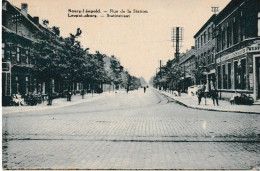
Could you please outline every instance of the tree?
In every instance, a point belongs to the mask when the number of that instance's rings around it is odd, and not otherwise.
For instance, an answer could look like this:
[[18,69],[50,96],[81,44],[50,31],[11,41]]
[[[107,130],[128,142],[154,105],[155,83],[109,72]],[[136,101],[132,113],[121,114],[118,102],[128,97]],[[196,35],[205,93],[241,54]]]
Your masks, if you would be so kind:
[[112,56],[110,62],[111,63],[110,67],[112,71],[111,75],[111,79],[114,84],[116,85],[116,89],[120,88],[119,87],[119,85],[122,81],[121,72],[123,71],[123,67],[121,66],[119,61],[114,57],[116,56]]
[[54,27],[53,25],[52,30],[57,36],[60,36],[60,28],[55,26]]
[[50,22],[46,19],[43,19],[42,22],[45,27],[48,27],[49,23]]

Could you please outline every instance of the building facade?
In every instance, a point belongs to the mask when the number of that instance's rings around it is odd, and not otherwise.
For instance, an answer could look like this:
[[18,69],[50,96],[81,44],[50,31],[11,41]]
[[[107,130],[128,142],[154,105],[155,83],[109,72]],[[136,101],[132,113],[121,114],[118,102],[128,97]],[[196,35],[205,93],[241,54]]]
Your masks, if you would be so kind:
[[2,67],[3,65],[2,74],[2,89],[3,105],[8,102],[8,100],[12,94],[20,94],[23,96],[30,92],[34,92],[40,89],[40,87],[37,87],[37,81],[33,73],[32,68],[35,63],[35,59],[37,56],[37,52],[32,48],[35,43],[44,37],[43,32],[38,25],[39,23],[39,18],[35,17],[33,18],[27,14],[28,8],[28,4],[22,4],[20,9],[14,6],[7,1],[2,1]]
[[[57,45],[57,49],[62,49],[58,46],[62,44],[63,40],[48,28],[43,26],[39,22],[39,17],[33,17],[28,14],[28,6],[26,3],[22,3],[20,8],[13,5],[9,2],[4,0],[2,2],[2,73],[2,97],[3,105],[10,105],[11,96],[15,94],[20,94],[23,98],[30,94],[38,94],[45,95],[51,92],[61,92],[66,84],[63,84],[65,80],[54,79],[48,80],[44,80],[40,79],[35,73],[33,69],[41,52],[35,47],[42,41],[51,41],[52,43]],[[79,85],[78,83],[73,84],[74,89],[78,89]]]
[[196,57],[196,66],[197,70],[196,77],[196,84],[206,84],[207,91],[209,91],[214,87],[215,87],[216,82],[216,78],[215,73],[216,73],[215,68],[215,60],[214,56],[215,48],[215,43],[214,30],[215,26],[214,22],[216,17],[216,13],[210,17],[210,18],[200,29],[194,36],[195,41]]
[[260,76],[259,72],[260,50],[260,0],[232,0],[216,17],[215,22],[216,50],[215,54],[216,62],[217,86],[220,91],[221,98],[228,99],[232,97],[235,92],[249,94],[253,96],[256,101],[260,98]]
[[195,83],[195,77],[193,73],[194,69],[195,71],[196,65],[195,48],[193,45],[190,50],[188,50],[180,56],[179,63],[180,68],[181,72],[181,76],[180,81],[182,89],[182,92],[187,92],[188,87],[194,85]]

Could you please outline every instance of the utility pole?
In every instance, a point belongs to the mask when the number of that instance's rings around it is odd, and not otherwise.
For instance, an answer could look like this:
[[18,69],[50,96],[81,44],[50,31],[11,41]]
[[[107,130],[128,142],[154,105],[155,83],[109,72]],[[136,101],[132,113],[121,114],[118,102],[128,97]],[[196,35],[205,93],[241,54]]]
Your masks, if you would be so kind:
[[179,56],[180,52],[179,52],[182,45],[183,37],[183,29],[184,31],[183,27],[173,27],[172,30],[172,36],[173,48],[174,46],[176,53],[175,51],[175,56],[177,63],[179,59]]
[[160,59],[160,66],[159,70],[160,74],[160,79],[161,77],[161,67],[162,61]]

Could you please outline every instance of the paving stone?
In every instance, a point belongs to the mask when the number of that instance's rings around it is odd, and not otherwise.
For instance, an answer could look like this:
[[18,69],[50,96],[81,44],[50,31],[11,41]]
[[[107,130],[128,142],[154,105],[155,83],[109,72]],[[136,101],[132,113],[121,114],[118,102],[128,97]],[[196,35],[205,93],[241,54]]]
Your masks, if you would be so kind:
[[260,115],[236,113],[205,111],[187,108],[173,102],[169,99],[155,91],[150,89],[144,94],[142,90],[113,95],[108,97],[56,109],[33,111],[26,111],[18,113],[3,114],[3,146],[8,147],[3,150],[3,167],[10,169],[119,169],[168,169],[251,169],[260,164],[260,143],[260,124]]

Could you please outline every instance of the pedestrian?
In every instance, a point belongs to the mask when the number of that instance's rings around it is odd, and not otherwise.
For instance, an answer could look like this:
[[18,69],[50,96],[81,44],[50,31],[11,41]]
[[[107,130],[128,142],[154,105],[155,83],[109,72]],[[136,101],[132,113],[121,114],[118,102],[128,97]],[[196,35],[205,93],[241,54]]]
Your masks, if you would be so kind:
[[219,106],[218,99],[218,91],[214,86],[214,88],[211,92],[211,94],[214,106],[215,106],[215,100],[218,107]]
[[73,92],[69,91],[69,101],[71,101],[72,93]]
[[198,105],[200,105],[201,101],[203,95],[201,94],[203,93],[202,90],[203,89],[199,89],[197,94],[198,100]]
[[48,95],[48,104],[46,105],[52,105],[52,99],[53,101],[52,93],[51,91]]
[[71,101],[71,92],[69,91],[67,91],[67,101]]
[[144,87],[144,94],[146,91],[146,87]]
[[83,88],[81,91],[82,99],[84,99],[84,96],[85,92]]
[[202,97],[204,97],[205,101],[205,106],[206,104],[206,100],[207,96],[205,83],[202,88]]

